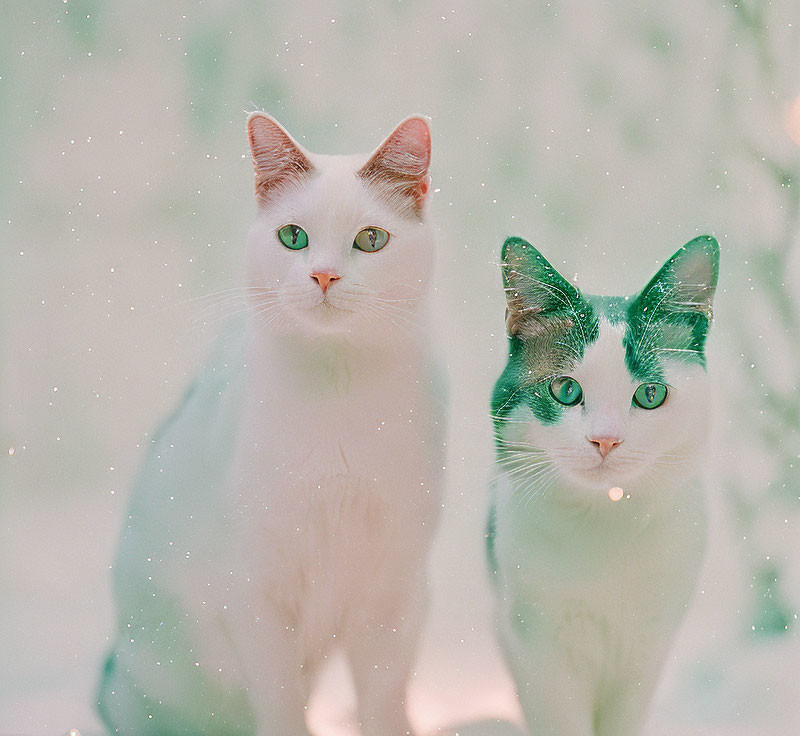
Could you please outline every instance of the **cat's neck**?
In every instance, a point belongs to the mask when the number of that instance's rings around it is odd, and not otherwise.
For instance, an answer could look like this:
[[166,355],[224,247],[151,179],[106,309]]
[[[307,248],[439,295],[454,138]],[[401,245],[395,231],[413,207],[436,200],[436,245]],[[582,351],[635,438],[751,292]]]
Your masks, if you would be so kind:
[[248,335],[245,361],[248,373],[268,392],[279,390],[313,393],[332,393],[344,395],[367,382],[386,380],[395,381],[399,377],[424,370],[425,344],[424,333],[420,333],[415,340],[411,335],[392,336],[392,340],[357,340],[345,334],[313,335],[268,334],[254,331]]
[[531,515],[536,517],[545,526],[557,519],[565,523],[574,522],[595,524],[600,521],[610,529],[614,528],[616,522],[638,526],[645,526],[652,522],[671,517],[683,511],[693,513],[696,508],[704,506],[705,500],[701,469],[684,467],[655,473],[621,484],[623,495],[619,500],[613,501],[607,492],[597,488],[590,491],[562,476],[541,494],[535,493],[531,494],[528,506]]

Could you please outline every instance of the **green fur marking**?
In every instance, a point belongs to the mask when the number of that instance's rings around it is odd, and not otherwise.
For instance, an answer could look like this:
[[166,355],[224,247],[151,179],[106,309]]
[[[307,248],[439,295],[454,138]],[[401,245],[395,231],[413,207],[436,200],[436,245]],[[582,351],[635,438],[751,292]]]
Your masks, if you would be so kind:
[[588,294],[583,296],[593,307],[598,315],[600,315],[613,326],[626,322],[631,299],[631,297],[605,296],[590,295]]
[[752,629],[753,634],[757,636],[771,637],[783,634],[787,631],[792,621],[792,611],[783,598],[777,566],[766,564],[760,566],[753,578],[753,585],[757,593],[758,606],[753,620]]
[[718,277],[719,259],[719,248],[715,239],[709,236],[701,236],[689,242],[674,254],[630,304],[627,315],[627,328],[623,342],[626,352],[626,364],[632,376],[641,381],[664,381],[662,361],[668,359],[699,363],[705,368],[705,342],[712,315],[712,301]]
[[495,386],[492,398],[492,413],[497,430],[504,419],[519,403],[526,403],[537,418],[544,424],[554,424],[568,408],[560,404],[549,394],[548,383],[552,378],[566,373],[581,360],[587,346],[598,338],[599,324],[594,308],[531,244],[520,238],[510,237],[505,242],[501,253],[503,281],[508,303],[507,326],[509,337],[509,360],[503,373]]
[[712,314],[711,303],[718,278],[719,248],[714,237],[702,236],[687,243],[670,258],[639,294],[626,297],[584,295],[564,278],[529,242],[517,237],[507,238],[502,249],[502,273],[507,302],[508,362],[493,391],[491,406],[497,439],[505,417],[519,404],[526,403],[541,424],[555,424],[571,407],[562,406],[551,396],[548,386],[553,377],[565,375],[582,359],[586,348],[598,338],[600,317],[612,325],[625,324],[624,343],[628,371],[639,382],[664,382],[663,361],[668,359],[705,364],[705,342]]
[[[586,296],[559,274],[529,242],[512,236],[504,242],[502,252],[502,277],[507,300],[508,361],[492,393],[491,406],[498,460],[502,460],[506,450],[501,433],[509,415],[518,405],[526,404],[539,422],[546,425],[557,423],[565,411],[579,411],[580,402],[568,407],[555,400],[548,387],[554,377],[567,375],[582,359],[587,348],[599,337],[599,319],[625,327],[623,337],[626,366],[634,380],[643,384],[661,384],[664,380],[664,360],[676,360],[705,366],[705,342],[712,315],[711,305],[718,277],[719,249],[715,238],[703,235],[686,244],[672,256],[638,295],[623,297]],[[498,572],[496,550],[497,510],[492,498],[485,532],[488,567],[494,576]],[[763,631],[777,631],[784,623],[784,610],[767,595],[759,625]],[[532,623],[528,610],[515,609],[514,627],[523,632]],[[657,389],[651,397],[643,393],[639,406],[653,409],[661,397]]]

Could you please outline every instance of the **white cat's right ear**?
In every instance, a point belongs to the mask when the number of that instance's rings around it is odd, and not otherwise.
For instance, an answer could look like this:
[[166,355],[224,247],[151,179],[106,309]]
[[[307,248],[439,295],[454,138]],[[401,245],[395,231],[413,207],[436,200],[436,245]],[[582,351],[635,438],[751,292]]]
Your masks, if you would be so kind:
[[429,171],[431,158],[431,137],[429,125],[425,118],[415,115],[404,120],[397,127],[376,150],[358,173],[363,180],[376,188],[379,194],[404,215],[412,214],[420,217],[431,186]]
[[247,123],[247,132],[252,155],[255,174],[255,190],[257,199],[261,202],[266,201],[279,186],[293,179],[298,179],[312,172],[313,167],[301,146],[295,142],[289,134],[275,119],[263,112],[254,112],[249,117]]

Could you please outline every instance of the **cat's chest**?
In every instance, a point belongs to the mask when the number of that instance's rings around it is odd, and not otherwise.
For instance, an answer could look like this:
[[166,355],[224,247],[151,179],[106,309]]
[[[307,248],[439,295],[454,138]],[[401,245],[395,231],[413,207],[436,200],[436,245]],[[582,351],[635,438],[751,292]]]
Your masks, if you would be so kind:
[[325,488],[336,488],[338,493],[352,492],[402,500],[412,491],[427,493],[441,464],[442,440],[440,410],[419,388],[424,379],[394,374],[372,376],[337,375],[315,383],[273,380],[247,408],[242,430],[239,473],[248,494],[286,507],[296,506],[299,512],[324,494]]
[[691,521],[686,525],[654,520],[649,523],[634,519],[617,524],[598,518],[574,520],[550,525],[545,530],[540,523],[506,527],[506,538],[498,537],[504,593],[505,618],[519,640],[539,647],[552,646],[567,655],[577,668],[595,676],[598,671],[612,677],[626,677],[653,659],[657,662],[666,642],[680,620],[693,587],[702,557],[703,532]]
[[556,616],[575,609],[578,601],[607,620],[656,620],[676,605],[681,606],[688,596],[701,560],[705,537],[703,506],[687,493],[687,502],[668,509],[655,505],[651,510],[643,503],[640,508],[611,505],[598,513],[572,513],[540,507],[535,511],[505,515],[505,528],[498,527],[498,552],[502,560],[507,582],[521,599],[533,601]]
[[384,466],[402,455],[414,459],[435,421],[429,408],[421,404],[418,397],[407,392],[378,391],[374,389],[338,395],[303,397],[298,402],[287,396],[278,396],[261,421],[256,421],[253,428],[269,445],[276,461],[286,465],[302,463],[306,468],[317,467],[327,472],[351,472]]
[[298,566],[331,570],[358,570],[394,540],[416,538],[420,543],[431,535],[439,505],[442,454],[441,417],[436,404],[428,403],[422,391],[408,390],[409,378],[397,382],[392,376],[362,382],[356,387],[318,386],[303,390],[294,385],[273,385],[263,401],[252,402],[246,408],[228,495],[246,563],[259,563],[250,550],[267,548],[282,561],[272,567],[274,575],[294,575]]

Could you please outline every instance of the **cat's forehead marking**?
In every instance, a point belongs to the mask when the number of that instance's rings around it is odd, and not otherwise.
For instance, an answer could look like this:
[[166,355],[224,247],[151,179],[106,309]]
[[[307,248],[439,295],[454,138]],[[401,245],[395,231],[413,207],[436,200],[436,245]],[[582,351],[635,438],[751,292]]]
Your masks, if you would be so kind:
[[587,396],[587,404],[597,396],[605,398],[618,394],[628,396],[632,379],[626,364],[626,355],[623,341],[626,330],[625,322],[613,321],[602,315],[599,320],[598,338],[587,346],[583,359],[575,370],[576,377],[584,383]]
[[624,355],[623,339],[625,331],[625,324],[615,323],[601,315],[598,320],[598,332],[597,339],[587,345],[583,358],[580,364],[583,368],[595,371],[599,369],[606,363],[617,362],[624,366]]
[[282,210],[281,216],[295,219],[318,244],[320,237],[338,242],[341,238],[352,237],[358,229],[370,225],[377,225],[386,228],[394,220],[383,204],[369,193],[357,173],[365,157],[361,155],[345,156],[319,155],[310,155],[315,171],[303,182],[302,186],[287,191],[284,200],[276,203],[276,207]]
[[631,297],[626,296],[622,297],[618,296],[602,296],[585,294],[584,297],[592,306],[596,313],[604,318],[611,325],[617,325],[626,321],[629,307],[631,302]]
[[358,166],[361,158],[356,156],[319,156],[314,158],[315,166],[315,172],[308,184],[321,201],[345,203],[358,193],[360,186],[357,175]]
[[[629,374],[637,381],[654,381],[661,382],[665,380],[663,358],[668,357],[666,348],[660,344],[672,335],[666,335],[663,325],[658,321],[637,319],[635,296],[608,296],[584,295],[600,318],[610,327],[614,327],[620,339],[619,343],[624,355],[624,363]],[[671,332],[681,331],[679,327]]]

